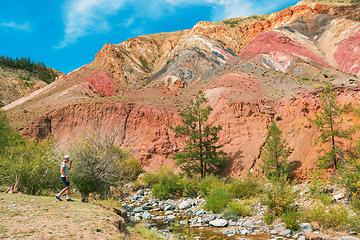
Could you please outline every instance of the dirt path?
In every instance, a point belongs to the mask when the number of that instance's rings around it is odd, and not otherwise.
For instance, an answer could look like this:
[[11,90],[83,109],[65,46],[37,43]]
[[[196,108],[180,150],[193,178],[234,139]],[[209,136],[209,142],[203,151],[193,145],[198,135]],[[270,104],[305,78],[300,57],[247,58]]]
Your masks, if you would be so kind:
[[20,239],[113,239],[123,239],[123,237],[112,223],[118,216],[114,213],[94,204],[77,201],[73,202],[59,201],[51,197],[44,197],[30,196],[22,194],[8,194],[0,193],[0,238],[5,239],[15,238]]

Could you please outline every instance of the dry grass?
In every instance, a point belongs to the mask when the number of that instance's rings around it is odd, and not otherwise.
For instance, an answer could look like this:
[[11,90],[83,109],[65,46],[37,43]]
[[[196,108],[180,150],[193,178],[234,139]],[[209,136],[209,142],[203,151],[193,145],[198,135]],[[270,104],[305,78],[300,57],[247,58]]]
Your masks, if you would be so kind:
[[94,204],[77,201],[73,202],[59,201],[52,197],[46,197],[30,196],[22,194],[6,194],[0,193],[0,238],[38,239],[124,239],[125,235],[121,234],[112,223],[118,216],[113,212]]

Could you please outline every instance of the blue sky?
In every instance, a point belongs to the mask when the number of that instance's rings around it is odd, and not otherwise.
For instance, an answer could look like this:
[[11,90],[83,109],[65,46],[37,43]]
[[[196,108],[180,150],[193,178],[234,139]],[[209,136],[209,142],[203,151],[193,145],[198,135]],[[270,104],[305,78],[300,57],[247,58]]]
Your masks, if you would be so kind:
[[96,53],[100,50],[105,43],[112,43],[117,44],[130,38],[140,35],[189,29],[193,27],[198,21],[210,21],[215,22],[234,17],[241,17],[257,14],[268,14],[296,4],[299,0],[281,0],[275,1],[255,0],[251,1],[247,0],[155,0],[148,1],[140,0],[18,0],[16,1],[2,1],[0,11],[0,55],[12,57],[29,57],[33,60],[44,62],[48,66],[67,73],[93,61]]

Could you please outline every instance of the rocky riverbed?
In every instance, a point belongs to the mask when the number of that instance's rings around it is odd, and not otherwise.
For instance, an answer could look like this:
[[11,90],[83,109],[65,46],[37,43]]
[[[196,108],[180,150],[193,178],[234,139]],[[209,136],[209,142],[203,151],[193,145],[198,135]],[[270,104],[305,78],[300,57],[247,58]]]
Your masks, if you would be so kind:
[[[254,211],[251,217],[240,217],[230,220],[224,219],[223,214],[214,214],[203,209],[205,201],[201,196],[194,198],[189,198],[160,200],[152,196],[151,189],[143,189],[138,191],[133,195],[122,199],[122,205],[131,220],[137,222],[144,222],[147,227],[156,230],[166,239],[187,239],[191,237],[198,239],[296,239],[300,240],[311,239],[329,239],[360,240],[355,232],[335,232],[320,228],[316,223],[300,222],[300,229],[295,232],[285,228],[285,224],[278,220],[274,221],[271,225],[266,224],[263,219],[266,211],[266,206],[261,204],[259,200],[255,200],[252,204]],[[298,204],[305,208],[313,204],[313,200],[306,197],[309,190],[306,183],[294,187],[300,191],[301,199]],[[333,201],[337,201],[341,204],[348,204],[345,193],[333,191]]]

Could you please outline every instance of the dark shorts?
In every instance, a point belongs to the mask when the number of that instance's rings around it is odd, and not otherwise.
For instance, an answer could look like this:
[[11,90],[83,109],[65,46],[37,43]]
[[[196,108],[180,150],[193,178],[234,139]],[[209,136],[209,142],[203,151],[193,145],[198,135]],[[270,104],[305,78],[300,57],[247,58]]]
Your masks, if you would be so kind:
[[70,181],[67,182],[66,179],[66,177],[61,177],[61,178],[64,183],[65,187],[69,186],[70,185]]

